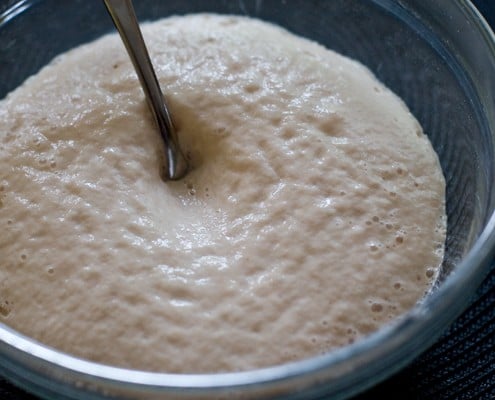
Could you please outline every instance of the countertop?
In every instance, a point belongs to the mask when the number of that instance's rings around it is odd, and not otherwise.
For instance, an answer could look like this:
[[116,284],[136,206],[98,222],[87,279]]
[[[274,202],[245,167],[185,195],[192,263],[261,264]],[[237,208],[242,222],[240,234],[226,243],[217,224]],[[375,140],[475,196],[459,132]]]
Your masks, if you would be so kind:
[[[446,400],[446,399],[467,400],[495,399],[495,260],[487,277],[479,288],[470,305],[465,311],[450,327],[436,343],[408,366],[400,372],[369,390],[353,398],[352,400],[367,400],[383,398],[387,395],[393,397],[400,396],[401,400],[417,399]],[[28,394],[0,378],[0,400],[37,400],[37,397]],[[474,0],[473,2],[495,30],[495,0]]]

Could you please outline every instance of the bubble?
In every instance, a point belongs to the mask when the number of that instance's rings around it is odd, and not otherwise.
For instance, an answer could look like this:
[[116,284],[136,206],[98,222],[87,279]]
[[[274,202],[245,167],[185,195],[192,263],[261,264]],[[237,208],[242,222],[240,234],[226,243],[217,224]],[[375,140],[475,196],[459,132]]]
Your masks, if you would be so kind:
[[0,303],[0,316],[4,317],[4,318],[8,317],[11,311],[9,301],[6,300],[2,303]]
[[8,221],[7,219],[7,225],[12,225],[13,221],[9,219]]
[[402,236],[397,236],[395,239],[396,243],[398,244],[402,244],[404,240]]
[[434,269],[432,268],[428,268],[426,271],[426,277],[431,278],[434,276]]
[[401,285],[402,286],[400,282],[396,282],[394,285],[394,288],[398,290],[401,289]]
[[48,267],[47,270],[48,274],[53,274],[54,272],[54,268],[52,267]]
[[391,230],[393,227],[393,225],[389,223],[388,223],[385,225],[386,229]]
[[[335,117],[331,117],[322,121],[318,126],[318,127],[323,134],[334,137],[342,136],[341,125],[338,120],[335,119]],[[312,117],[312,121],[309,122],[315,121],[314,120],[314,116],[310,116]]]
[[366,223],[366,225],[372,225],[372,222],[369,220],[367,220]]
[[381,304],[377,303],[373,303],[371,306],[371,311],[374,312],[382,312],[383,310],[383,306]]
[[280,125],[282,122],[282,117],[281,117],[277,115],[271,118],[270,119],[271,124],[274,126],[280,126]]
[[379,221],[379,217],[377,216],[373,216],[372,219],[374,222],[378,222]]
[[261,88],[258,84],[254,83],[250,83],[246,85],[245,84],[244,88],[243,88],[246,93],[254,93],[260,90]]
[[404,171],[403,172],[402,168],[398,167],[396,171],[398,175],[402,175]]
[[23,252],[20,256],[21,260],[23,260],[23,261],[27,259],[27,255],[24,253]]
[[292,139],[297,136],[297,132],[292,128],[287,127],[283,129],[282,134],[282,138],[286,139],[287,140]]
[[374,252],[378,251],[378,246],[374,245],[370,245],[369,247],[370,251]]

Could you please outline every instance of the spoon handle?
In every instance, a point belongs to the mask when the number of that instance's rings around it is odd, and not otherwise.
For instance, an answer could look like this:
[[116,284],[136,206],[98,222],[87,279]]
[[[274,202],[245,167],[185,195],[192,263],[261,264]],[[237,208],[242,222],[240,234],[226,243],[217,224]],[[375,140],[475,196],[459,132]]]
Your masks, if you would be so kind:
[[104,0],[105,5],[118,31],[130,57],[143,88],[148,103],[163,139],[165,150],[165,154],[164,179],[171,180],[179,179],[184,176],[187,171],[187,163],[180,149],[174,126],[157,79],[137,21],[133,5],[131,0]]

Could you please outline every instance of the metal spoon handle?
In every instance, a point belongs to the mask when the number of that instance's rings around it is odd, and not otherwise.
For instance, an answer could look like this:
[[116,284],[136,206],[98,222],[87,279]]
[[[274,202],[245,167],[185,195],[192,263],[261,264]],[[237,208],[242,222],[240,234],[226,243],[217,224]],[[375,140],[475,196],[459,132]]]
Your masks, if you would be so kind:
[[150,109],[157,124],[165,146],[165,155],[164,178],[173,180],[178,179],[184,176],[187,170],[187,164],[185,158],[180,149],[177,138],[174,126],[157,79],[138,24],[133,5],[131,0],[104,0],[105,5],[121,37],[133,64],[142,86]]

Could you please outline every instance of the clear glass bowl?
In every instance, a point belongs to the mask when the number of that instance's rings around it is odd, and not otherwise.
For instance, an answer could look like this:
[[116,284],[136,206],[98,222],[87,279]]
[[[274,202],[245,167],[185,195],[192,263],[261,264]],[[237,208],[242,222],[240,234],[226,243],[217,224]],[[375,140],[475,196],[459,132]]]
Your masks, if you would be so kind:
[[[80,360],[45,347],[0,324],[0,374],[28,390],[48,399],[100,399],[106,396],[141,399],[277,398],[308,399],[320,397],[343,399],[359,392],[399,370],[432,344],[463,309],[486,273],[495,246],[494,185],[495,39],[487,25],[469,1],[379,0],[335,0],[331,1],[275,0],[232,1],[174,0],[162,1],[136,0],[135,4],[140,21],[176,14],[204,11],[250,15],[274,22],[364,63],[388,86],[402,97],[423,126],[439,155],[447,182],[448,237],[443,271],[432,293],[403,319],[354,344],[323,356],[271,368],[237,373],[202,375],[174,375],[120,369]],[[0,1],[0,99],[61,52],[115,29],[101,1],[76,0],[68,1]]]

